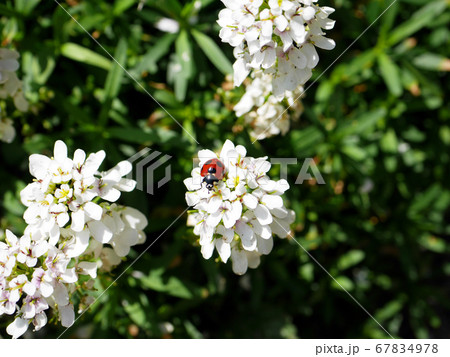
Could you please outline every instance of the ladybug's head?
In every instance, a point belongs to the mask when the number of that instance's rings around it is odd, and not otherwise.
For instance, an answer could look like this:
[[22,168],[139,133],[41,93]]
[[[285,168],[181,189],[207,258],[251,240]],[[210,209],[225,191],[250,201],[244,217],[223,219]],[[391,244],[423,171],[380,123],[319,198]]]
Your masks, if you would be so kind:
[[[206,187],[210,192],[213,188],[215,183],[219,181],[217,177],[213,174],[216,170],[213,168],[211,168],[207,171],[209,171],[209,174],[204,177],[202,181],[206,183]],[[211,170],[214,170],[214,172],[211,172]]]

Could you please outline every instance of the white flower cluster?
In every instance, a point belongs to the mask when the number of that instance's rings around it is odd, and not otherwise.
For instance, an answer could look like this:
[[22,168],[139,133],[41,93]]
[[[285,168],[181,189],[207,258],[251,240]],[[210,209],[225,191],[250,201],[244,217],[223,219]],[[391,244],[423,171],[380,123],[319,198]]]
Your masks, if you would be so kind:
[[7,332],[15,338],[21,336],[32,323],[35,330],[41,329],[47,322],[46,310],[52,308],[64,327],[73,325],[75,314],[72,296],[76,294],[81,295],[80,305],[88,305],[95,300],[87,292],[92,289],[98,270],[108,271],[121,262],[121,258],[128,254],[131,246],[145,242],[143,230],[147,224],[147,218],[134,208],[110,204],[120,197],[120,191],[132,191],[137,182],[122,177],[131,171],[131,164],[125,160],[107,172],[97,172],[105,156],[103,150],[86,157],[85,151],[77,149],[72,160],[67,155],[67,148],[63,141],[56,141],[53,158],[35,154],[30,156],[30,172],[36,179],[21,192],[22,202],[28,207],[24,214],[24,219],[28,225],[23,236],[18,238],[8,230],[6,234],[6,243],[0,242],[0,314],[15,315],[15,320],[7,327]]
[[[194,210],[189,212],[188,225],[194,226],[194,234],[200,237],[199,241],[203,257],[208,260],[212,255],[215,247],[224,263],[231,257],[233,271],[240,275],[245,273],[248,268],[256,268],[260,262],[260,256],[269,254],[273,246],[273,233],[282,238],[287,237],[295,217],[294,211],[286,209],[281,195],[288,189],[289,185],[286,180],[272,181],[267,174],[271,166],[266,157],[256,158],[246,157],[246,149],[240,145],[235,146],[231,141],[227,140],[224,144],[219,156],[210,150],[202,150],[198,152],[199,167],[193,169],[192,176],[184,180],[187,189],[186,198],[188,206],[193,206]],[[201,168],[204,163],[213,158],[218,158],[225,166],[224,176],[210,192],[202,182]]]
[[237,117],[244,116],[245,124],[251,127],[250,135],[259,140],[280,134],[284,135],[289,131],[291,118],[298,119],[303,111],[303,107],[302,103],[299,99],[303,92],[303,87],[299,87],[293,91],[286,91],[284,99],[280,101],[272,93],[272,75],[263,73],[260,71],[252,72],[252,81],[246,86],[246,90],[240,101],[235,105],[234,110]]
[[6,142],[6,143],[10,143],[14,140],[16,133],[12,120],[8,118],[3,118],[1,108],[0,111],[0,140]]
[[[28,103],[24,96],[22,88],[22,83],[18,78],[16,72],[19,67],[19,61],[18,63],[19,54],[15,51],[4,48],[0,48],[0,99],[5,99],[11,97],[13,100],[15,105],[20,111],[25,112],[28,110]],[[12,142],[15,136],[15,130],[12,121],[4,116],[5,114],[0,110],[0,140],[8,143]]]
[[329,30],[333,28],[335,22],[327,17],[335,10],[330,7],[321,7],[315,4],[318,0],[222,0],[226,7],[219,14],[218,22],[221,27],[220,36],[223,42],[229,43],[234,49],[234,54],[236,61],[233,66],[234,70],[234,81],[236,86],[240,85],[252,70],[262,70],[267,74],[273,74],[273,93],[279,99],[283,97],[286,90],[293,91],[311,78],[312,70],[318,65],[319,57],[315,47],[329,50],[335,48],[335,42],[325,37],[323,30]]

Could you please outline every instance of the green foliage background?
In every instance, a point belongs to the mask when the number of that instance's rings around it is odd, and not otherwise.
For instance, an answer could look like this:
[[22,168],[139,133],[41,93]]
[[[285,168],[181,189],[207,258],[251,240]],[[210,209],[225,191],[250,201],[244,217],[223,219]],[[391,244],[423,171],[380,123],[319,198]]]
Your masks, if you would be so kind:
[[[335,7],[336,28],[328,33],[338,43],[334,51],[320,51],[321,60],[303,102],[306,110],[287,135],[252,144],[246,130],[242,131],[230,108],[244,91],[239,88],[225,94],[222,84],[233,60],[230,45],[220,43],[216,21],[222,3],[217,0],[147,0],[140,12],[137,0],[61,0],[62,6],[138,80],[134,81],[52,0],[5,0],[0,5],[2,46],[16,48],[21,54],[21,75],[32,110],[29,114],[12,113],[18,135],[13,144],[1,144],[0,200],[1,226],[21,235],[24,225],[18,193],[31,179],[26,164],[30,153],[50,154],[55,140],[63,139],[73,151],[79,147],[88,152],[104,149],[107,153],[106,168],[146,147],[171,155],[172,180],[151,196],[139,191],[123,195],[121,201],[148,214],[147,244],[136,248],[131,257],[102,281],[106,287],[151,243],[157,241],[63,337],[213,338],[378,338],[388,336],[293,240],[276,239],[272,254],[263,258],[260,267],[240,278],[232,273],[230,265],[203,259],[183,216],[160,236],[175,218],[186,208],[182,180],[190,174],[192,159],[200,148],[145,92],[155,97],[205,148],[217,149],[227,138],[246,146],[251,156],[296,157],[299,163],[289,167],[289,182],[294,183],[304,158],[314,157],[327,185],[309,183],[291,186],[285,200],[296,212],[295,237],[394,337],[450,337],[450,254],[449,170],[450,126],[449,88],[450,16],[448,0],[399,0],[341,57],[337,57],[391,4],[391,0],[340,0],[319,2]],[[153,26],[162,16],[175,19],[181,24],[178,34],[165,34]],[[64,330],[56,324],[48,326],[34,337],[56,337]],[[174,76],[173,65],[181,64],[182,72]],[[279,166],[275,165],[269,174],[279,177]],[[191,60],[183,62],[182,53],[189,52]],[[167,321],[175,327],[167,332]]]

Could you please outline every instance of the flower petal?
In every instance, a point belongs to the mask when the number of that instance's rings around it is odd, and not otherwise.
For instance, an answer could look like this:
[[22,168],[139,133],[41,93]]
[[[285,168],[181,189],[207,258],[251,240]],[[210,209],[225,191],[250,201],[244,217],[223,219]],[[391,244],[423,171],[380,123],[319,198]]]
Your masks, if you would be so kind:
[[102,207],[97,204],[96,204],[93,202],[88,202],[84,204],[83,208],[88,217],[92,219],[97,221],[101,219],[103,212],[103,211]]
[[137,230],[141,230],[145,229],[148,224],[148,221],[145,215],[136,209],[135,209],[131,207],[126,207],[123,211],[121,216],[122,216],[123,221],[130,227]]
[[227,243],[222,239],[216,239],[215,242],[216,248],[223,262],[226,263],[229,258],[231,255],[231,247],[229,243]]
[[214,244],[211,240],[211,242],[203,244],[201,247],[201,252],[204,259],[210,259],[213,253],[214,249]]
[[113,235],[112,231],[103,223],[100,221],[90,221],[89,223],[88,221],[88,226],[91,233],[94,238],[101,243],[107,243],[112,239]]
[[236,223],[236,230],[235,228],[236,233],[240,236],[243,248],[250,251],[255,249],[256,247],[256,238],[254,237],[254,233],[252,229],[251,229],[249,225],[241,221],[240,221]]
[[273,222],[272,216],[267,207],[263,206],[265,205],[258,204],[254,211],[256,217],[261,225],[267,225]]
[[75,320],[75,315],[74,310],[72,305],[70,304],[71,305],[61,306],[58,308],[60,316],[61,324],[64,327],[68,327],[72,326]]
[[27,331],[30,321],[18,317],[10,324],[8,326],[6,330],[7,333],[12,336],[13,339],[16,339],[21,336]]
[[48,157],[43,155],[37,154],[32,154],[29,158],[29,166],[30,174],[35,177],[39,180],[43,180],[48,174],[48,169],[50,165],[51,161]]
[[248,262],[247,257],[244,251],[240,251],[236,249],[232,249],[231,253],[232,265],[233,272],[238,275],[242,275],[246,273],[248,266]]
[[59,282],[55,284],[55,286],[53,295],[57,304],[61,306],[66,306],[69,302],[69,295],[67,289],[65,285]]
[[55,143],[54,148],[54,159],[57,161],[62,163],[63,162],[67,159],[67,148],[66,144],[62,141],[61,140],[57,140]]
[[82,269],[82,270],[81,274],[88,275],[92,277],[94,280],[97,276],[97,263],[95,262],[80,262],[78,265],[79,268]]

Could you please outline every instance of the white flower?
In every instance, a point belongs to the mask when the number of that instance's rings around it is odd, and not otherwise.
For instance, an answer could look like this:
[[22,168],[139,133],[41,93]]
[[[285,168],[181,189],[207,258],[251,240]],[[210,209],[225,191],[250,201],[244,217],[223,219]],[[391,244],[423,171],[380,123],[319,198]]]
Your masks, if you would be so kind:
[[121,263],[121,258],[117,255],[113,249],[106,247],[101,250],[100,259],[101,257],[102,266],[102,270],[105,271],[110,271],[115,267]]
[[21,193],[22,202],[28,207],[24,215],[25,221],[45,236],[49,236],[49,244],[56,245],[61,235],[61,228],[70,228],[74,232],[79,233],[87,228],[92,236],[102,243],[108,243],[114,235],[102,221],[103,210],[101,206],[91,201],[97,196],[107,201],[114,202],[120,197],[120,191],[130,192],[135,188],[136,182],[122,177],[132,170],[131,164],[127,161],[123,161],[107,172],[99,173],[98,170],[105,157],[105,151],[99,151],[86,157],[85,151],[79,149],[75,151],[73,159],[69,158],[67,147],[63,141],[57,140],[55,144],[53,157],[49,158],[43,155],[35,154],[30,156],[30,172],[37,180],[26,187]]
[[9,290],[0,290],[0,316],[4,314],[10,315],[14,314],[14,313],[16,309],[16,301],[14,301],[11,297],[11,291]]
[[59,188],[55,190],[55,197],[58,201],[60,203],[66,202],[66,201],[71,199],[73,195],[73,188],[66,184],[62,184]]
[[170,33],[177,33],[179,30],[180,26],[178,22],[176,20],[168,18],[161,18],[155,23],[155,27],[159,30],[163,32]]
[[136,185],[136,181],[130,179],[122,178],[126,175],[131,172],[132,166],[130,162],[126,161],[122,161],[113,168],[108,171],[101,174],[101,177],[96,187],[98,195],[102,198],[110,202],[115,202],[120,196],[120,191],[130,192],[134,189]]
[[273,79],[271,74],[264,74],[262,71],[252,72],[252,81],[246,85],[246,91],[239,102],[235,105],[234,109],[236,116],[244,118],[245,124],[251,128],[251,137],[261,140],[276,135],[284,135],[290,130],[291,117],[294,121],[299,118],[303,111],[303,106],[299,98],[302,96],[303,90],[302,86],[292,91],[283,91],[279,97],[276,96],[273,89]]
[[13,338],[17,338],[24,334],[27,330],[31,322],[34,326],[36,331],[41,329],[47,322],[47,317],[45,311],[50,307],[46,300],[38,294],[34,296],[28,295],[23,301],[22,306],[20,310],[20,317],[16,317],[13,323],[10,324],[7,328],[7,333],[11,335]]
[[46,241],[32,242],[30,236],[24,235],[19,241],[20,250],[17,256],[17,262],[25,264],[29,267],[33,267],[37,264],[37,259],[46,253],[48,249],[48,244]]
[[36,316],[49,308],[49,306],[46,300],[38,295],[36,296],[27,296],[24,300],[22,307],[21,306],[22,317],[29,320],[30,319],[34,319]]
[[[121,191],[132,191],[136,182],[122,177],[131,171],[131,163],[124,161],[105,173],[97,171],[105,157],[104,150],[88,156],[80,149],[75,151],[73,159],[68,157],[67,146],[61,141],[56,141],[54,149],[54,156],[50,158],[43,155],[30,155],[30,172],[36,179],[21,192],[21,200],[27,207],[23,217],[28,224],[22,237],[18,238],[10,231],[6,230],[6,242],[0,242],[0,314],[15,315],[15,320],[8,326],[7,331],[13,338],[21,337],[31,323],[36,331],[47,324],[47,316],[44,310],[51,308],[55,310],[62,326],[69,327],[76,321],[72,296],[75,291],[81,294],[81,305],[92,300],[86,291],[94,289],[94,280],[78,282],[80,274],[95,279],[99,271],[110,271],[129,253],[130,247],[145,242],[144,230],[148,223],[146,217],[136,209],[109,203],[118,199]],[[100,203],[93,202],[94,197]]]
[[9,282],[8,286],[11,292],[10,299],[10,301],[16,302],[19,301],[19,300],[22,295],[22,293],[26,293],[28,295],[34,295],[36,288],[31,282],[29,282],[27,277],[25,274],[21,274],[14,278]]
[[78,268],[81,269],[81,270],[80,274],[92,276],[90,277],[94,279],[97,277],[97,263],[95,262],[87,262],[83,261],[78,264]]
[[222,28],[219,34],[223,42],[229,43],[234,49],[234,55],[236,59],[234,66],[234,81],[236,86],[240,85],[252,70],[262,70],[267,74],[272,74],[277,97],[283,97],[286,90],[292,91],[304,84],[311,76],[311,70],[318,64],[318,56],[314,46],[324,49],[333,49],[335,45],[334,41],[325,37],[323,30],[328,30],[334,28],[334,21],[327,18],[335,9],[315,5],[313,1],[289,0],[222,0],[226,7],[219,14],[218,23]]
[[115,222],[116,230],[111,244],[116,254],[120,257],[128,255],[131,246],[138,244],[142,244],[145,240],[145,234],[143,230],[148,224],[147,218],[142,213],[135,209],[130,207],[113,207],[112,205],[111,209],[116,209],[115,215],[113,212],[113,217],[115,216]]
[[1,118],[1,113],[0,116],[0,140],[6,142],[6,143],[10,143],[14,140],[16,133],[12,120],[5,118]]
[[46,325],[48,320],[46,315],[45,312],[44,312],[37,313],[32,322],[35,328],[35,331],[38,331]]
[[26,112],[28,109],[28,103],[23,95],[22,86],[22,82],[18,78],[16,72],[19,67],[19,61],[18,63],[19,54],[15,51],[4,48],[0,48],[0,98],[5,99],[9,97],[13,98],[15,106],[22,112]]
[[18,70],[19,66],[19,62],[16,60],[19,58],[19,54],[15,51],[4,48],[0,48],[0,83],[4,83],[8,78],[8,73],[13,73]]
[[47,297],[51,296],[54,290],[53,285],[53,277],[50,276],[50,273],[45,271],[41,268],[37,268],[33,273],[33,278],[31,282],[35,285],[36,289],[43,297]]
[[[195,168],[192,172],[192,176],[184,181],[187,188],[186,201],[195,209],[188,214],[188,225],[194,226],[194,234],[198,236],[202,254],[205,259],[209,259],[213,254],[215,248],[218,252],[221,259],[225,264],[231,257],[233,270],[237,274],[244,274],[248,267],[254,268],[259,265],[260,255],[269,254],[273,246],[272,236],[279,233],[271,227],[279,220],[283,227],[289,226],[295,218],[294,212],[285,208],[281,195],[290,187],[285,180],[273,181],[267,175],[271,165],[266,158],[254,158],[246,156],[246,149],[241,145],[236,146],[228,139],[224,144],[219,156],[209,150],[201,150],[198,154],[200,167],[208,160],[214,158],[220,159],[225,167],[224,177],[215,184],[214,188],[209,192],[201,181],[200,168]],[[286,235],[285,231],[282,236]]]
[[6,278],[10,276],[16,264],[16,258],[14,253],[18,251],[19,249],[17,237],[16,237],[7,229],[6,234],[7,244],[0,242],[0,278]]
[[249,252],[238,248],[238,245],[234,245],[231,253],[232,261],[232,268],[235,273],[239,275],[245,274],[248,268],[253,268],[253,269],[258,267],[260,263],[260,254],[256,251]]

